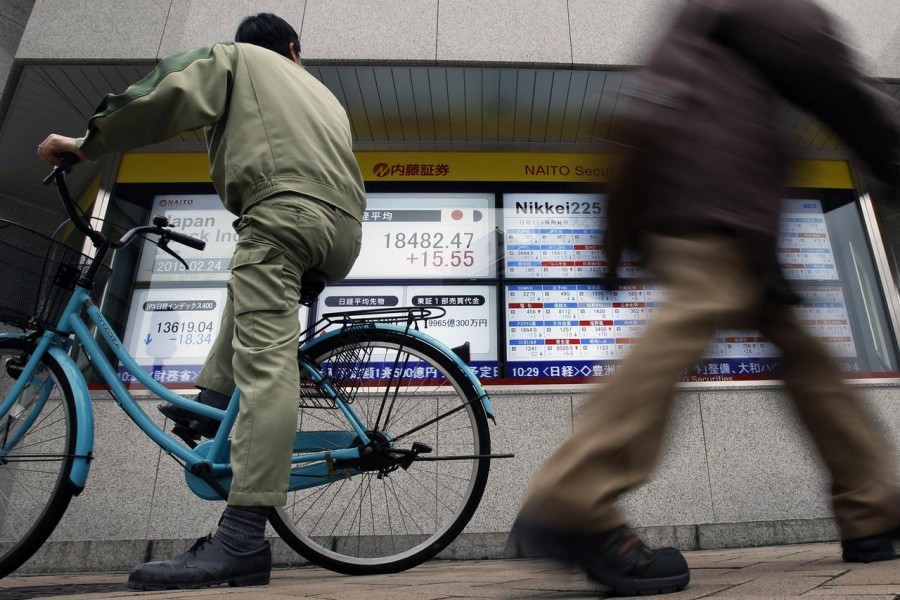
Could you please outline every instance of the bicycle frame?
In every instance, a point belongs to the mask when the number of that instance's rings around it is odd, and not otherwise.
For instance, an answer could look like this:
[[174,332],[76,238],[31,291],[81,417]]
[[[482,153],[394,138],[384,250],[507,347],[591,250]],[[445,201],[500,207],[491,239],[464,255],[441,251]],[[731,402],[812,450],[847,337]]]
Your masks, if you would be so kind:
[[[196,495],[209,500],[221,499],[222,495],[200,476],[201,470],[221,484],[227,482],[231,472],[229,461],[231,429],[237,417],[239,392],[235,392],[227,409],[223,411],[186,398],[171,391],[145,372],[128,352],[101,311],[93,302],[88,289],[79,285],[75,289],[55,330],[46,330],[38,340],[35,349],[10,393],[0,404],[0,415],[9,410],[29,380],[43,355],[50,354],[62,368],[73,392],[76,416],[76,446],[70,482],[80,492],[86,484],[93,447],[94,433],[91,397],[82,373],[68,353],[72,343],[68,335],[73,334],[123,410],[160,448],[182,462],[187,473],[188,485]],[[335,461],[357,459],[360,455],[359,448],[370,442],[362,421],[318,369],[302,355],[302,348],[299,359],[304,376],[319,385],[340,410],[349,425],[346,431],[320,432],[296,432],[294,450],[305,454],[293,457],[292,464],[315,463],[292,470],[290,489],[294,490],[328,483],[356,472],[332,472],[329,465]],[[192,449],[162,429],[147,415],[127,389],[91,332],[88,323],[94,325],[105,343],[128,372],[155,395],[166,401],[201,415],[221,420],[221,424],[215,437]],[[424,339],[462,366],[466,365],[445,345],[413,329],[380,325],[380,327],[402,331],[407,335]],[[487,415],[494,420],[493,409],[478,380],[466,367],[464,371],[479,393],[479,399]],[[348,446],[356,439],[358,446],[331,450],[319,450],[323,439],[328,439],[335,447]],[[9,447],[13,446],[29,427],[22,427],[17,435],[10,439]],[[26,334],[1,334],[0,339],[24,338]],[[88,321],[81,317],[84,308]],[[339,335],[338,330],[324,335]],[[32,419],[41,411],[35,409]],[[46,395],[37,401],[46,402]]]
[[[71,333],[86,352],[93,366],[111,390],[116,401],[137,426],[163,450],[182,462],[187,472],[196,475],[199,469],[206,469],[210,476],[216,479],[227,477],[231,470],[228,460],[230,449],[228,437],[237,415],[239,391],[235,392],[227,409],[223,411],[180,396],[162,385],[143,370],[129,353],[101,311],[92,301],[89,290],[77,285],[55,330],[47,330],[39,338],[35,349],[10,393],[0,404],[0,415],[9,411],[34,372],[42,356],[47,352],[61,365],[71,385],[75,403],[77,435],[71,482],[79,492],[86,484],[93,447],[93,412],[90,395],[82,373],[68,353],[71,341],[66,335]],[[192,449],[166,432],[148,417],[117,375],[116,371],[91,333],[87,322],[80,314],[85,307],[88,318],[125,369],[154,394],[166,401],[199,414],[221,420],[217,436]],[[321,385],[340,408],[357,437],[365,444],[369,442],[361,421],[343,401],[333,388],[313,367],[306,366],[307,376]],[[293,458],[294,464],[359,458],[359,448],[348,448],[325,452],[316,452]],[[189,484],[194,492],[208,500],[222,497],[199,479],[192,482],[189,477]],[[0,338],[24,338],[26,334],[1,334]],[[295,446],[303,447],[302,440],[295,438]],[[19,437],[13,437],[9,446],[14,446]],[[37,402],[47,401],[45,396]]]

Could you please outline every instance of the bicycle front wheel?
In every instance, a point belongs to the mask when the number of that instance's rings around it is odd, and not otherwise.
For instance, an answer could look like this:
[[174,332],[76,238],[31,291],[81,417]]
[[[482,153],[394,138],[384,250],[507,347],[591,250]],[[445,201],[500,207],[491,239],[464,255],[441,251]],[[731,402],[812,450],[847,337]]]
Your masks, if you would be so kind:
[[[399,331],[366,325],[354,326],[351,334],[324,338],[306,352],[338,387],[343,398],[367,429],[366,434],[381,447],[413,453],[415,457],[405,468],[380,460],[376,450],[371,462],[347,471],[345,478],[332,478],[289,492],[287,505],[274,511],[270,522],[279,534],[296,552],[324,568],[351,575],[390,573],[410,568],[434,556],[456,538],[471,518],[483,494],[489,472],[489,462],[490,444],[487,420],[477,389],[456,362],[430,343]],[[301,392],[298,430],[322,450],[354,445],[347,420],[327,397]]]
[[[74,492],[68,478],[73,464],[76,424],[73,398],[68,381],[58,363],[51,356],[45,356],[10,410],[0,417],[0,579],[20,566],[34,554],[52,533],[65,511]],[[20,372],[30,354],[31,346],[22,339],[0,340],[0,402],[6,399],[19,378]]]

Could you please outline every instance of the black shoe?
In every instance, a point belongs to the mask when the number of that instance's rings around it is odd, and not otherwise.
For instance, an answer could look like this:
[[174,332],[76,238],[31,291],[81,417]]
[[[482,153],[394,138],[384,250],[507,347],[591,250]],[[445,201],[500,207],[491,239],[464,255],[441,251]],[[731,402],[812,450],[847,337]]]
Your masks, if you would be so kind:
[[512,536],[549,558],[584,569],[590,578],[611,590],[611,594],[629,596],[671,593],[684,589],[690,581],[690,570],[682,554],[675,548],[651,550],[625,525],[603,533],[591,535],[566,533],[555,531],[533,520],[520,516],[513,527]]
[[[162,403],[158,405],[158,409],[163,415],[172,420],[175,425],[186,430],[188,435],[194,439],[202,437],[213,438],[217,433],[220,422],[212,418],[200,415],[169,403]],[[231,397],[212,390],[204,389],[193,399],[199,402],[223,410],[227,408]]]
[[261,549],[246,553],[232,552],[211,535],[198,540],[188,552],[169,560],[141,564],[132,569],[126,586],[131,589],[148,590],[193,589],[226,584],[230,586],[247,586],[264,585],[269,584],[272,560],[271,547],[267,541]]
[[889,531],[866,537],[842,541],[842,557],[845,562],[858,563],[866,563],[890,560],[898,558],[893,542],[900,541],[900,527]]

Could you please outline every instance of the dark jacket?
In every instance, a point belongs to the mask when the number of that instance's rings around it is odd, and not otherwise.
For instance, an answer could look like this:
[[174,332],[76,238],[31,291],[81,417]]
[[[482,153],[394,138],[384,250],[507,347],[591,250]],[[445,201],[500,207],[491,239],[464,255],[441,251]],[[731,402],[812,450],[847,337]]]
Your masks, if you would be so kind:
[[900,131],[892,119],[887,98],[866,83],[852,62],[847,49],[836,37],[828,15],[809,0],[689,0],[668,34],[663,38],[635,83],[625,130],[627,143],[634,148],[625,157],[621,177],[612,193],[606,248],[610,264],[616,264],[623,245],[639,247],[642,231],[674,235],[691,235],[703,231],[729,232],[743,239],[752,263],[778,292],[790,297],[776,262],[776,240],[788,166],[785,139],[781,129],[782,98],[801,106],[831,127],[881,178],[896,179]]

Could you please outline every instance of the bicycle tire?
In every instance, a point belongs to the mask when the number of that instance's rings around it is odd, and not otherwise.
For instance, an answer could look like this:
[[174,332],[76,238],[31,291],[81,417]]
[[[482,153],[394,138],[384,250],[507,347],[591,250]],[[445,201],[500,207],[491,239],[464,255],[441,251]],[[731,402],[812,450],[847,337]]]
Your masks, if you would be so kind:
[[[489,458],[475,458],[468,460],[413,462],[408,469],[398,469],[379,478],[376,472],[364,472],[351,477],[289,493],[288,504],[273,511],[270,522],[284,541],[306,559],[330,570],[351,575],[382,574],[403,571],[433,557],[455,539],[471,519],[483,495],[489,471]],[[397,392],[390,421],[383,413],[384,425],[378,428],[386,436],[397,436],[456,407],[457,411],[395,443],[408,449],[415,441],[428,444],[433,451],[425,456],[490,455],[490,441],[487,418],[476,388],[453,359],[427,342],[399,331],[370,326],[360,328],[365,341],[347,341],[346,336],[323,338],[305,352],[342,388],[342,396],[351,400],[351,408],[372,428],[379,407],[385,407],[385,397]],[[348,425],[338,409],[301,398],[298,430],[347,431]],[[407,355],[412,360],[392,385],[359,385],[369,369],[384,368],[384,363]],[[419,374],[418,368],[430,368],[440,374],[439,381],[404,377],[405,373]],[[347,360],[347,350],[357,356]]]
[[[16,423],[21,427],[33,408],[37,393],[35,383],[40,381],[42,386],[51,383],[47,400],[25,434],[8,451],[0,464],[0,579],[24,564],[44,543],[58,524],[75,492],[69,476],[73,465],[76,436],[76,415],[71,387],[59,363],[49,355],[45,355],[19,400],[7,414],[0,416],[0,449],[16,430]],[[29,354],[32,348],[29,343],[19,339],[0,340],[0,403],[5,399],[15,381],[10,371],[10,361]],[[26,448],[27,457],[16,453]],[[17,416],[13,414],[17,406],[22,410]],[[55,465],[52,469],[45,465]]]

